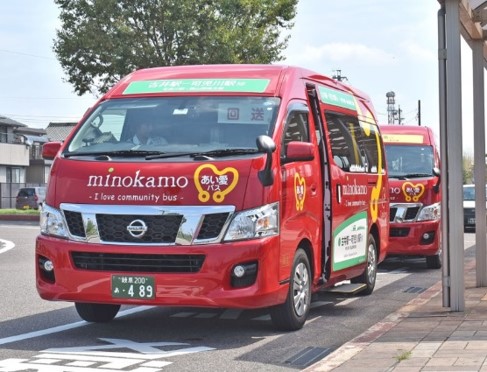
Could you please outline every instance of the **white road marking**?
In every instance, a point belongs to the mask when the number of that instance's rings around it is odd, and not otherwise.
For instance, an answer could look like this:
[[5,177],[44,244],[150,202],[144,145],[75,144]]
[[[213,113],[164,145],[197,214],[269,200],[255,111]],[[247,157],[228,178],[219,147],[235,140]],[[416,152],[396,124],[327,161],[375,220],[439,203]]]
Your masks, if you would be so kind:
[[[132,372],[159,372],[164,367],[174,363],[160,359],[214,350],[215,348],[203,346],[192,347],[190,344],[174,342],[160,342],[144,343],[123,339],[99,338],[108,343],[104,345],[91,345],[74,347],[54,348],[43,350],[38,354],[29,359],[20,359],[12,358],[0,361],[0,372],[11,372],[25,370],[35,370],[39,372],[86,372],[124,370],[133,367]],[[128,349],[133,352],[126,352],[116,351]],[[171,349],[167,351],[162,349],[164,347]]]
[[224,311],[224,312],[220,317],[220,319],[234,320],[238,319],[242,312],[242,310],[230,309],[228,309]]
[[[3,338],[0,339],[0,345],[2,345],[34,338],[56,333],[62,332],[68,330],[85,326],[91,324],[91,323],[83,321],[78,321],[80,322],[71,323],[42,330],[30,332],[14,336]],[[123,317],[129,315],[147,310],[153,308],[153,306],[139,306],[125,310],[118,313],[117,318]]]
[[9,250],[14,248],[15,246],[15,244],[13,242],[1,239],[0,240],[0,254],[3,253],[4,253]]

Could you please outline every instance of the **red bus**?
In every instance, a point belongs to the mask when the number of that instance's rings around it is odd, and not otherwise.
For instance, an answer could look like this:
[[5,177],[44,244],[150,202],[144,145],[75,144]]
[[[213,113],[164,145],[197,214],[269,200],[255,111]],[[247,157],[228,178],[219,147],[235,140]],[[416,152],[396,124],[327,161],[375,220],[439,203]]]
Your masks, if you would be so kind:
[[120,81],[89,110],[63,143],[49,143],[43,146],[43,157],[53,160],[46,198],[41,214],[41,233],[36,240],[36,267],[37,289],[41,297],[48,300],[73,301],[81,318],[94,323],[113,320],[122,304],[232,308],[269,308],[273,322],[279,329],[294,330],[302,327],[308,315],[312,294],[323,288],[332,288],[350,279],[350,287],[369,295],[374,289],[378,264],[386,257],[389,233],[389,189],[382,141],[372,104],[364,93],[320,74],[300,68],[274,65],[213,65],[153,68],[136,71]]
[[388,255],[416,256],[425,257],[427,267],[433,269],[441,269],[441,239],[440,228],[441,206],[440,165],[439,148],[433,132],[431,128],[422,126],[400,125],[381,125],[381,131],[383,135],[388,166],[391,204],[390,224],[390,243]]

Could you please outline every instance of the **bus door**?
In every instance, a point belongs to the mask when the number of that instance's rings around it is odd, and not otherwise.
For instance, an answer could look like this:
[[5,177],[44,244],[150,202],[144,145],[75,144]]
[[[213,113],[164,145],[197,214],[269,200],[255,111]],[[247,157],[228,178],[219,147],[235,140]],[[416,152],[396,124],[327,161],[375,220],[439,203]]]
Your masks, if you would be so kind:
[[368,237],[370,188],[374,185],[369,183],[367,169],[369,161],[365,150],[359,145],[363,139],[362,129],[356,116],[330,111],[325,111],[325,126],[331,150],[331,189],[334,193],[332,200],[332,243],[331,264],[332,272],[344,270],[367,262],[367,241]]

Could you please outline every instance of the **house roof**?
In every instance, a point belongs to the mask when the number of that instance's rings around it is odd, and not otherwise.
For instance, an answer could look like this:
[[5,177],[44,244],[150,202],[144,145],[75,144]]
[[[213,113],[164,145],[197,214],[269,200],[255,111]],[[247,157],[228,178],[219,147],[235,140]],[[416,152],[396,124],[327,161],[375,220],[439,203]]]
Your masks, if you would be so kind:
[[27,127],[27,125],[14,120],[4,116],[0,114],[0,125],[3,125],[15,127]]
[[77,123],[78,122],[50,122],[46,128],[47,138],[48,136],[49,141],[64,141],[68,135]]

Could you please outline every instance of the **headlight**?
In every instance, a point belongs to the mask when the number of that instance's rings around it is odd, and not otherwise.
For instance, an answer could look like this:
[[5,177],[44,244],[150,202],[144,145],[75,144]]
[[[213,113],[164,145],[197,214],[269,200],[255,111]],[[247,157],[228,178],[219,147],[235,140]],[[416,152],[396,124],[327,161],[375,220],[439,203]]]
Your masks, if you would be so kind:
[[441,216],[441,208],[440,203],[436,203],[422,208],[418,217],[417,220],[418,221],[439,220]]
[[40,213],[40,225],[41,233],[44,234],[49,235],[66,238],[68,237],[67,229],[62,215],[60,211],[45,204],[44,204]]
[[253,209],[240,212],[234,217],[228,229],[224,239],[225,241],[251,239],[277,235],[279,232],[279,207],[278,203],[275,203]]

